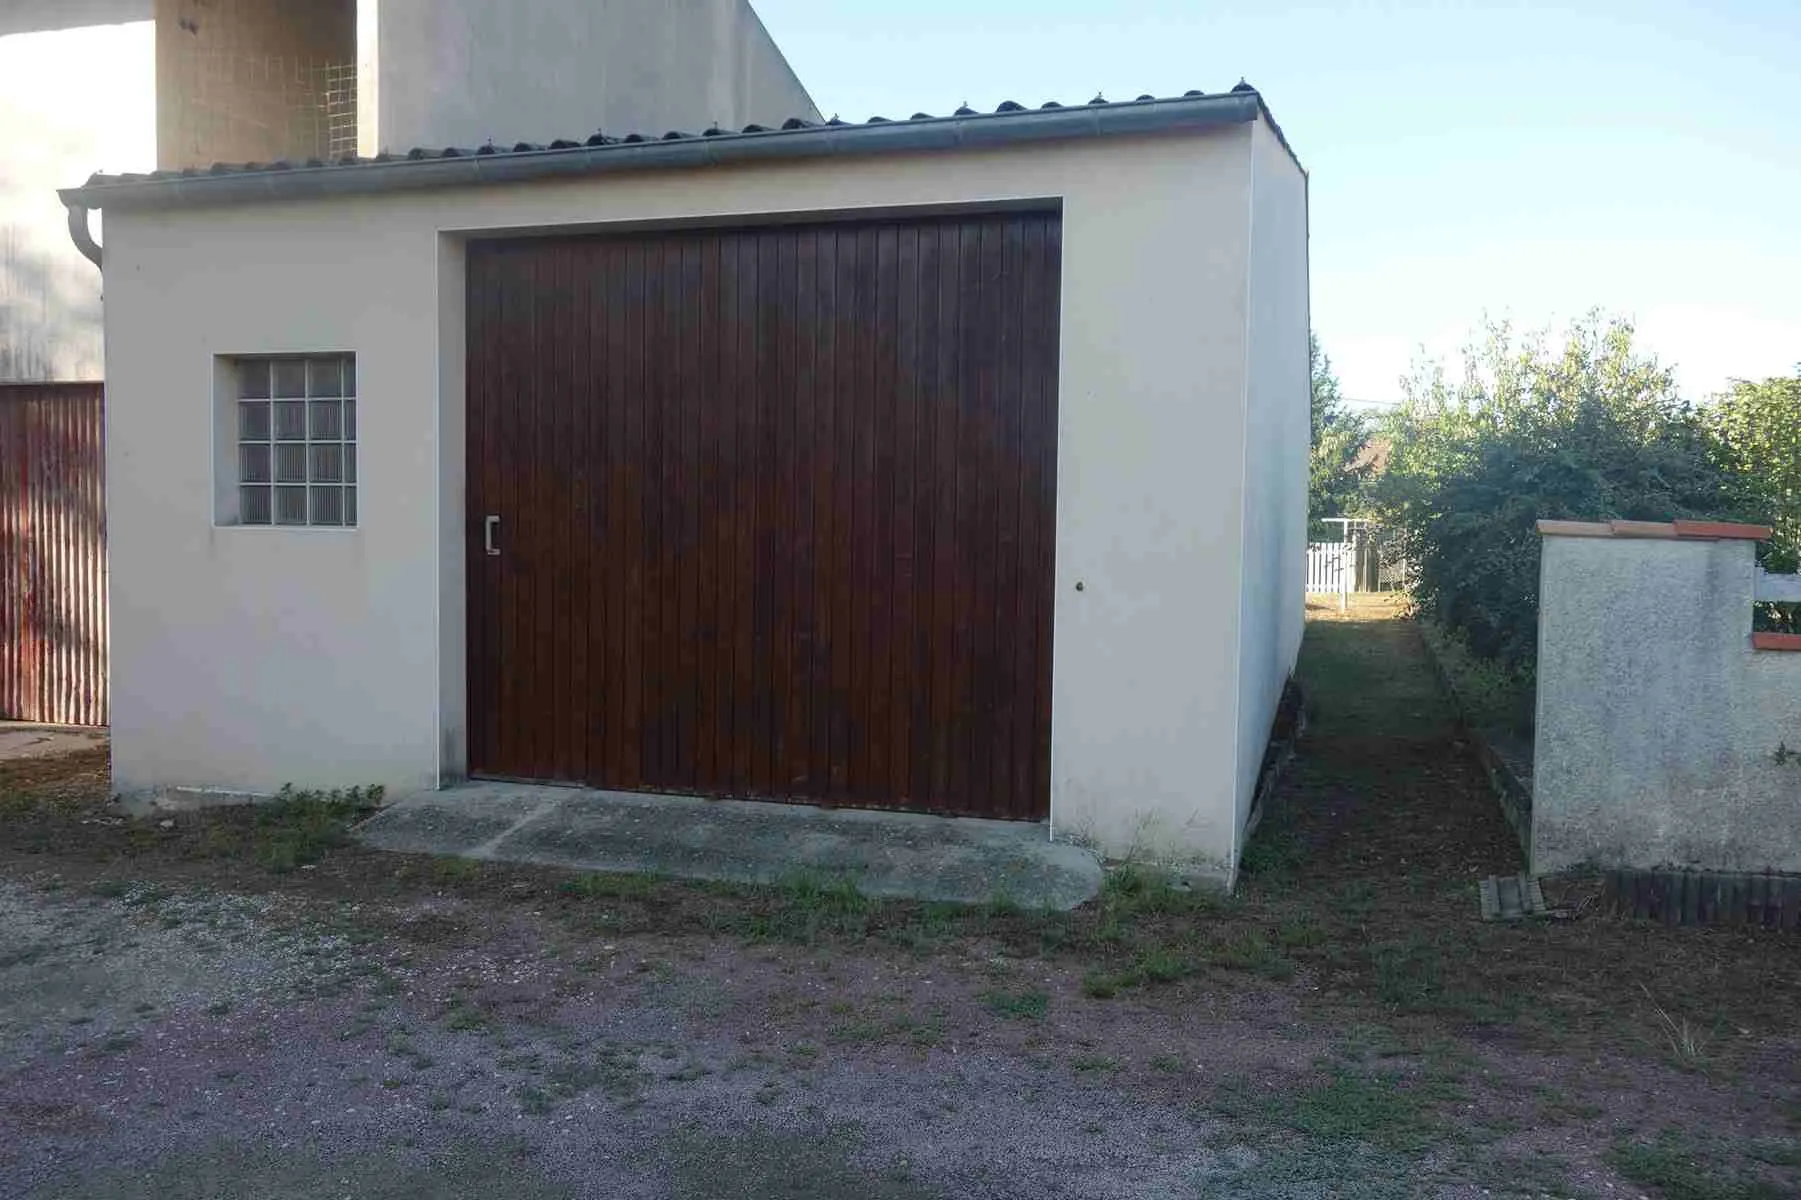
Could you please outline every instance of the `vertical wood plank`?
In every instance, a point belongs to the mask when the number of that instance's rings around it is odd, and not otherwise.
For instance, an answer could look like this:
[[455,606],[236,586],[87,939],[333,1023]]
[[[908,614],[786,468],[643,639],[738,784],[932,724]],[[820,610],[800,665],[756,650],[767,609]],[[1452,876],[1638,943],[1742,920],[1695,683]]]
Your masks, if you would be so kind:
[[937,358],[935,475],[938,503],[934,521],[932,635],[934,646],[931,687],[929,771],[933,808],[955,809],[951,766],[957,743],[954,731],[958,663],[965,653],[958,636],[959,515],[964,503],[957,451],[965,427],[960,383],[962,350],[960,331],[964,263],[962,223],[952,220],[938,227],[942,255],[938,285],[939,337]]
[[556,255],[534,255],[528,260],[529,272],[526,296],[531,318],[529,337],[534,348],[529,375],[531,447],[527,467],[531,490],[525,524],[530,532],[529,578],[534,593],[527,639],[534,652],[533,671],[528,683],[534,695],[533,706],[539,717],[533,722],[533,776],[550,779],[567,778],[557,757],[559,662],[563,657],[556,640],[558,550],[555,529],[560,514],[555,444],[554,357],[546,352],[556,341],[556,318],[554,298]]
[[912,718],[919,649],[915,608],[919,583],[916,564],[918,529],[918,393],[916,367],[919,302],[918,226],[909,224],[896,230],[894,281],[892,402],[894,415],[888,466],[893,491],[887,505],[893,521],[891,550],[889,664],[886,686],[890,721],[886,740],[888,771],[883,793],[889,801],[904,806],[912,801]]
[[576,672],[577,652],[573,637],[575,608],[586,587],[577,582],[576,556],[582,551],[570,534],[578,525],[582,504],[580,490],[585,465],[571,451],[580,404],[572,368],[576,344],[574,325],[574,246],[564,246],[549,261],[552,277],[546,290],[552,341],[544,357],[547,365],[545,403],[549,451],[545,464],[549,469],[548,490],[555,504],[548,516],[547,533],[554,557],[551,569],[555,643],[553,647],[555,709],[548,721],[555,734],[553,753],[554,779],[581,779],[583,774],[582,757],[578,749],[577,728],[582,721],[581,684]]
[[480,532],[486,509],[488,490],[487,474],[492,460],[487,450],[486,413],[492,389],[483,377],[493,344],[492,321],[486,310],[487,287],[485,243],[471,242],[465,253],[465,426],[464,539],[466,586],[465,742],[468,768],[475,775],[492,768],[488,734],[495,711],[486,674],[490,662],[488,605],[494,590]]
[[816,538],[819,484],[817,415],[814,378],[818,353],[818,231],[805,228],[795,233],[793,450],[794,562],[791,583],[793,598],[793,668],[785,718],[788,756],[784,767],[789,793],[810,799],[816,794],[813,764],[812,710],[817,687],[818,613]]
[[1020,220],[1021,258],[1017,453],[1019,458],[1017,583],[1009,623],[1013,638],[1011,673],[1013,707],[1008,737],[1012,779],[1027,811],[1035,813],[1040,805],[1036,756],[1037,698],[1038,609],[1051,603],[1050,540],[1054,533],[1038,442],[1048,375],[1055,371],[1054,341],[1048,353],[1042,327],[1044,307],[1057,304],[1055,277],[1048,270],[1044,218],[1034,213]]
[[642,462],[643,474],[641,556],[644,573],[639,595],[641,610],[641,765],[638,786],[655,787],[665,783],[666,689],[669,681],[665,663],[664,629],[669,589],[665,533],[667,479],[664,446],[670,366],[664,352],[666,239],[657,236],[644,241],[645,259],[638,354],[641,363],[638,391],[643,433]]
[[1016,674],[1018,630],[1014,619],[1019,600],[1030,589],[1021,567],[1022,488],[1024,484],[1022,414],[1025,373],[1022,332],[1024,304],[1024,220],[1013,216],[1000,220],[1000,266],[996,302],[999,312],[995,386],[996,390],[995,455],[997,459],[995,585],[985,604],[992,611],[991,712],[988,736],[991,789],[1006,816],[1030,816],[1030,797],[1019,786],[1015,772],[1015,747],[1020,735],[1017,720],[1022,694],[1030,695]]
[[[497,663],[502,667],[495,679],[501,711],[514,715],[523,709],[520,675],[522,645],[517,624],[523,592],[521,555],[524,544],[520,528],[522,504],[519,439],[526,436],[519,371],[531,348],[520,330],[517,254],[496,248],[493,263],[497,338],[495,404],[499,411],[494,445],[495,511],[502,514],[499,537],[503,552],[496,564],[500,600],[496,604]],[[496,771],[503,774],[523,774],[529,770],[517,721],[502,719],[497,726]]]
[[964,429],[958,448],[959,501],[956,526],[956,619],[950,792],[957,808],[972,805],[979,786],[976,781],[976,729],[980,720],[978,686],[983,627],[978,600],[987,572],[984,512],[990,510],[992,480],[986,476],[984,442],[988,436],[987,415],[984,406],[988,348],[985,344],[988,291],[983,277],[986,222],[974,217],[964,224],[959,299],[966,316],[959,329],[959,399]]
[[733,652],[731,674],[732,717],[730,786],[737,794],[748,794],[752,785],[755,733],[753,682],[755,674],[754,613],[756,598],[755,520],[758,459],[758,431],[755,424],[758,357],[757,327],[758,247],[753,237],[732,238],[735,255],[736,307],[734,325],[737,348],[732,389],[733,461],[733,543],[730,572],[735,585],[732,606]]
[[917,429],[913,465],[916,501],[916,542],[914,563],[917,597],[913,612],[913,676],[909,690],[910,724],[910,806],[930,808],[937,802],[931,786],[931,711],[935,643],[934,628],[936,517],[942,485],[936,461],[937,430],[944,404],[937,377],[937,347],[941,344],[939,315],[940,239],[937,227],[923,224],[918,231],[918,327],[911,368],[915,384]]
[[849,691],[846,701],[849,712],[848,780],[851,797],[867,797],[870,791],[871,761],[874,562],[876,551],[875,407],[877,274],[878,225],[858,226],[855,237],[855,294],[853,320],[855,356],[852,391],[852,518],[850,600],[852,640]]
[[701,298],[703,235],[684,237],[681,249],[681,278],[677,310],[680,315],[679,343],[674,352],[681,367],[680,400],[681,471],[677,483],[682,515],[679,554],[678,645],[681,712],[672,783],[685,791],[696,788],[696,764],[699,754],[699,680],[700,649],[698,640],[700,579],[704,568],[698,550],[701,543],[701,492],[699,414],[707,399],[702,383]]
[[1059,370],[1062,266],[1060,216],[1041,218],[1045,241],[1044,254],[1039,265],[1039,283],[1030,291],[1037,305],[1039,338],[1034,358],[1037,401],[1033,416],[1037,489],[1034,508],[1040,525],[1040,545],[1034,587],[1037,596],[1034,664],[1036,671],[1035,749],[1037,762],[1033,780],[1034,816],[1049,815],[1051,799],[1053,624],[1056,571],[1055,542],[1058,475]]
[[833,332],[834,372],[834,439],[829,453],[835,464],[835,516],[828,581],[833,605],[832,667],[828,715],[830,724],[829,785],[832,794],[849,794],[851,786],[852,673],[857,643],[857,628],[854,623],[855,589],[851,549],[855,536],[857,391],[856,350],[860,332],[857,324],[856,232],[847,226],[836,233]]
[[751,725],[748,772],[750,793],[764,798],[777,794],[772,767],[774,746],[773,709],[776,611],[781,586],[779,493],[780,489],[776,412],[779,388],[780,351],[779,346],[780,230],[769,229],[753,235],[757,267],[754,328],[755,368],[751,379],[749,420],[754,433],[755,457],[748,491],[752,498],[751,525],[751,673],[747,706]]
[[775,359],[774,384],[769,397],[773,455],[768,474],[773,486],[773,510],[768,517],[774,561],[771,573],[773,589],[770,692],[767,702],[772,754],[767,768],[769,796],[779,798],[792,795],[793,777],[790,767],[790,697],[796,693],[797,631],[796,614],[798,529],[796,419],[798,392],[797,363],[797,233],[790,227],[775,232],[777,274],[772,315]]
[[895,594],[896,523],[895,502],[897,380],[895,359],[898,312],[898,227],[890,222],[872,228],[874,248],[873,291],[869,322],[872,361],[868,416],[871,448],[870,471],[871,502],[868,563],[869,585],[865,593],[869,624],[869,663],[864,690],[867,695],[867,759],[864,794],[872,802],[893,802],[890,743],[893,701],[892,629]]
[[605,770],[601,781],[606,787],[632,787],[627,746],[634,738],[630,710],[636,706],[636,689],[627,664],[630,623],[628,610],[631,580],[628,560],[632,555],[630,508],[635,499],[630,481],[629,410],[628,382],[630,375],[627,311],[630,302],[628,246],[624,242],[607,246],[605,310],[607,348],[606,465],[609,498],[605,507],[607,576],[598,586],[605,596],[609,690]]
[[815,629],[810,690],[815,700],[808,718],[811,736],[809,797],[820,800],[833,793],[833,729],[836,639],[840,631],[835,584],[837,523],[840,517],[836,447],[838,439],[837,399],[840,394],[837,377],[838,254],[836,229],[828,227],[815,231],[816,277],[819,310],[814,337],[816,346],[814,428],[812,439],[815,495],[814,560]]
[[586,539],[585,571],[587,586],[585,639],[589,664],[589,682],[581,699],[586,715],[584,726],[585,763],[582,782],[603,781],[607,767],[607,736],[611,718],[612,661],[609,657],[607,614],[611,593],[608,549],[609,493],[610,484],[608,422],[614,400],[608,386],[610,368],[606,318],[606,292],[609,277],[608,242],[598,240],[585,242],[578,291],[585,342],[586,422],[576,451],[590,464],[588,485],[589,509],[582,529]]

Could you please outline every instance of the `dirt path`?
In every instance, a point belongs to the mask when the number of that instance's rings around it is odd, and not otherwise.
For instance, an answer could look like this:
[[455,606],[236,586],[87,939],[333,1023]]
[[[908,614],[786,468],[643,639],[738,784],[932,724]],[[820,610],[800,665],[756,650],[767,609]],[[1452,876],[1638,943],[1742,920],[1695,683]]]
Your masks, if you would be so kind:
[[1059,917],[871,902],[816,883],[750,892],[383,856],[338,845],[328,807],[276,819],[212,814],[169,827],[115,821],[99,805],[105,781],[92,758],[0,778],[0,1194],[36,1196],[1215,1197],[1562,1195],[1787,1196],[1801,1188],[1801,1059],[1790,1013],[1801,974],[1793,941],[1596,920],[1505,929],[1474,920],[1473,881],[1517,866],[1517,853],[1450,721],[1410,626],[1378,608],[1312,624],[1303,664],[1315,711],[1305,749],[1254,849],[1243,895],[1226,903],[1123,872],[1093,910]]

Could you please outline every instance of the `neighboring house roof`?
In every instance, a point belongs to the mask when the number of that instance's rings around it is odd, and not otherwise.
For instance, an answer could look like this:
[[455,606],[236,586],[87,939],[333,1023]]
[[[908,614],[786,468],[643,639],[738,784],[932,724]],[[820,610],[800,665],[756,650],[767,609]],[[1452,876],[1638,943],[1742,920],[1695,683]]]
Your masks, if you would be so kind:
[[1391,438],[1378,434],[1370,437],[1351,463],[1352,469],[1367,469],[1371,474],[1378,475],[1385,473],[1393,450],[1393,442]]
[[598,133],[584,140],[470,149],[415,149],[406,154],[324,161],[227,164],[145,174],[93,175],[85,185],[58,193],[71,208],[138,207],[241,202],[493,183],[633,170],[706,166],[727,163],[977,148],[1024,142],[1163,132],[1266,121],[1291,156],[1295,156],[1256,90],[1242,81],[1230,91],[1160,99],[1147,95],[1125,102],[1094,101],[1068,107],[1053,101],[1033,110],[1009,101],[990,114],[963,107],[943,117],[920,113],[900,121],[877,117],[859,125],[837,120],[821,123],[792,118],[776,129],[752,124],[741,130],[710,129],[698,134],[671,132],[658,137],[634,133],[621,137]]

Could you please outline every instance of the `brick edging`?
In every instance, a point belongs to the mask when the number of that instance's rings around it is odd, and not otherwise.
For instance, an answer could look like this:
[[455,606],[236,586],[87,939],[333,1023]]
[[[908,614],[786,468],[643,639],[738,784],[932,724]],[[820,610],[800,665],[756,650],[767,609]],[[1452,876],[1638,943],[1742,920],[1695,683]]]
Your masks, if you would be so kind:
[[1283,703],[1287,701],[1291,688],[1294,699],[1295,719],[1285,738],[1272,738],[1266,749],[1266,762],[1261,770],[1241,837],[1241,847],[1247,845],[1273,804],[1275,792],[1297,754],[1297,748],[1308,729],[1307,694],[1297,675],[1293,674],[1285,683],[1283,696],[1279,698],[1278,721]]
[[1792,634],[1772,632],[1756,632],[1752,634],[1753,650],[1783,652],[1801,652],[1801,634]]
[[1609,910],[1622,915],[1662,921],[1666,925],[1740,925],[1801,931],[1801,876],[1776,873],[1710,871],[1665,867],[1648,869],[1610,869],[1603,873],[1602,904]]
[[1506,822],[1512,830],[1529,865],[1531,854],[1532,792],[1505,758],[1492,746],[1479,727],[1470,720],[1468,708],[1454,681],[1416,618],[1415,633],[1422,645],[1436,677],[1451,703],[1457,725],[1474,749]]

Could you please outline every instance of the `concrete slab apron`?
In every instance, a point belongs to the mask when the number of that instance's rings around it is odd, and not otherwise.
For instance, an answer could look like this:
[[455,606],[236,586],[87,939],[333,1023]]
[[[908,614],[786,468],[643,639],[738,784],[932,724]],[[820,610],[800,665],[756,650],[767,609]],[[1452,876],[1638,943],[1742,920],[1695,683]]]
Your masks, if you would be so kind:
[[0,722],[0,761],[19,760],[50,757],[105,745],[107,730],[7,722]]
[[1098,893],[1102,869],[1091,851],[1048,841],[1043,825],[739,801],[724,801],[549,787],[483,783],[403,798],[361,826],[358,836],[369,846],[398,852],[449,855],[609,872],[659,873],[681,878],[767,884],[801,872],[853,880],[866,895],[975,903],[1004,898],[1023,907],[1071,909]]

